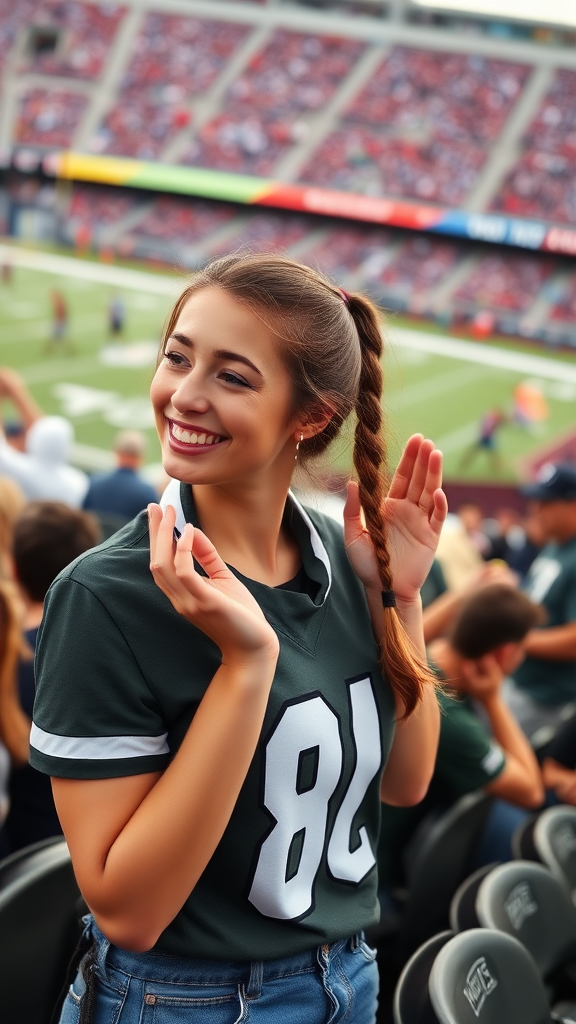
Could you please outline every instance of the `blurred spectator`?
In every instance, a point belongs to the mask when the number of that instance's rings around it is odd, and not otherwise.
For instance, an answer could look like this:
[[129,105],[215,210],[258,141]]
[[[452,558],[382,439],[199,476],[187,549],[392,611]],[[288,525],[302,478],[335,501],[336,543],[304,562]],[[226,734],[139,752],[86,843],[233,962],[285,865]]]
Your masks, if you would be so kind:
[[51,293],[52,315],[52,325],[51,338],[47,343],[45,347],[45,352],[50,352],[57,348],[61,348],[65,346],[69,352],[74,350],[67,338],[68,332],[68,324],[69,316],[68,305],[62,292],[54,288]]
[[434,559],[429,573],[421,589],[422,608],[425,609],[434,603],[439,597],[447,592],[447,587],[443,571],[440,562],[436,559]]
[[487,549],[488,541],[482,530],[482,514],[479,506],[469,502],[461,505],[456,516],[449,516],[437,549],[437,558],[442,567],[449,590],[459,590],[464,586],[472,570],[482,563],[484,553]]
[[486,412],[482,417],[478,429],[478,436],[471,446],[465,449],[459,463],[459,469],[468,468],[479,452],[485,451],[489,457],[493,473],[498,474],[502,467],[501,457],[497,449],[497,432],[505,424],[507,417],[501,409],[494,407]]
[[19,486],[10,478],[0,476],[0,579],[12,579],[13,573],[12,560],[11,562],[14,525],[26,504],[26,500]]
[[158,495],[153,487],[140,477],[138,471],[143,463],[146,447],[146,440],[144,435],[136,431],[123,431],[117,435],[114,444],[117,468],[111,472],[93,477],[83,502],[83,508],[98,513],[109,513],[120,518],[117,526],[132,519],[150,503],[158,501]]
[[25,451],[26,437],[26,429],[21,421],[12,420],[4,423],[4,432],[8,444],[16,450],[21,452]]
[[117,293],[111,296],[108,308],[108,314],[109,332],[112,336],[116,336],[122,333],[124,329],[125,313],[126,309],[125,302],[121,295]]
[[[105,64],[116,31],[128,8],[114,3],[84,3],[77,0],[43,0],[34,4],[34,16],[30,19],[33,25],[45,31],[51,29],[59,32],[58,45],[53,48],[34,53],[29,60],[29,69],[45,75],[57,75],[85,79],[93,79],[99,76]],[[22,0],[18,0],[15,6],[20,6]]]
[[82,553],[99,542],[100,534],[90,514],[74,510],[59,502],[32,502],[26,507],[15,526],[13,550],[15,573],[25,607],[24,622],[24,636],[29,648],[28,658],[20,656],[15,671],[2,676],[0,695],[0,730],[14,762],[10,783],[10,810],[4,826],[10,850],[14,851],[39,840],[61,832],[53,801],[49,778],[27,764],[35,687],[32,657],[42,616],[44,599],[49,586],[61,570]]
[[576,713],[573,712],[568,719],[561,724],[551,741],[546,745],[542,768],[546,789],[553,792],[556,798],[563,803],[576,805]]
[[[382,806],[382,823],[378,859],[381,882],[388,889],[402,883],[402,854],[417,826],[432,809],[446,809],[462,795],[480,788],[503,801],[509,801],[521,808],[540,807],[544,794],[538,762],[527,740],[501,699],[500,691],[503,678],[522,660],[524,639],[529,630],[541,620],[542,612],[524,595],[508,586],[495,584],[470,597],[461,608],[447,638],[435,641],[429,648],[429,657],[446,689],[438,696],[442,709],[439,745],[434,775],[427,795],[420,805],[410,808]],[[509,840],[519,817],[517,810],[498,807],[497,837],[504,848],[497,859],[510,858]],[[479,701],[485,711],[491,735],[473,709],[472,700]]]
[[[423,615],[424,636],[426,644],[447,632],[463,604],[474,594],[487,587],[497,584],[517,589],[519,579],[508,567],[497,561],[487,563],[480,563],[469,575],[458,589],[439,591],[434,599],[426,603],[423,595]],[[426,588],[421,588],[424,595]]]
[[19,657],[30,657],[30,652],[26,645],[22,635],[22,603],[14,584],[6,579],[0,579],[0,586],[0,859],[11,853],[3,826],[6,820],[10,806],[9,783],[11,760],[10,752],[3,739],[10,731],[11,724],[9,715],[5,726],[2,718],[4,708],[3,693],[13,693],[16,668]]
[[544,534],[539,520],[529,508],[522,524],[523,539],[514,533],[515,542],[509,541],[508,563],[511,569],[517,573],[521,582],[525,579],[532,563],[539,554],[545,542]]
[[14,450],[7,442],[3,431],[0,425],[0,474],[9,477],[15,481],[29,500],[40,499],[60,500],[73,507],[80,506],[87,490],[89,481],[86,474],[68,464],[74,433],[70,421],[58,416],[43,416],[20,376],[13,371],[4,368],[0,370],[0,398],[10,399],[16,407],[23,423],[27,426],[26,449],[24,453]]
[[566,463],[543,465],[535,484],[522,488],[522,493],[532,500],[531,511],[539,523],[547,543],[530,568],[523,588],[532,600],[541,604],[547,613],[547,623],[541,628],[532,630],[526,640],[526,660],[515,672],[505,691],[506,700],[529,737],[542,724],[556,724],[560,719],[563,706],[576,699],[576,466]]

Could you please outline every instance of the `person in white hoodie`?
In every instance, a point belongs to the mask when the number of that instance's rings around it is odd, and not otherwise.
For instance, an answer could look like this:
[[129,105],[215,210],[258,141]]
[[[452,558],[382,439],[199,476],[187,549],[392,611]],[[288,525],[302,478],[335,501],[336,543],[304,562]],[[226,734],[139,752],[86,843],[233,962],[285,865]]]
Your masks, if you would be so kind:
[[0,398],[9,398],[16,407],[27,431],[25,452],[20,452],[10,447],[0,423],[0,475],[13,479],[20,487],[28,500],[59,500],[74,508],[80,508],[89,485],[88,475],[68,463],[74,438],[73,426],[66,418],[58,416],[44,416],[18,374],[4,367],[0,371]]

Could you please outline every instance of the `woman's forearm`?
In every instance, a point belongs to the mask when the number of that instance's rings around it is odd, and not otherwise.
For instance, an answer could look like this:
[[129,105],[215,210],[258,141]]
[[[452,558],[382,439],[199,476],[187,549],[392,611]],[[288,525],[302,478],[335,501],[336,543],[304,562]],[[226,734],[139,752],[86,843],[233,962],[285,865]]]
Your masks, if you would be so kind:
[[[139,793],[143,778],[81,782],[55,779],[54,790],[65,833],[69,841],[79,882],[87,901],[108,938],[121,947],[142,950],[150,948],[185,903],[212,856],[229,821],[258,742],[276,663],[275,659],[233,668],[222,665],[215,675],[171,764],[159,778],[150,776],[150,791]],[[125,820],[126,810],[122,805],[128,790],[136,804]],[[106,807],[114,798],[115,782],[119,799],[116,818]],[[93,795],[89,820],[85,801],[91,787]]]
[[[396,697],[396,716],[398,720],[394,739],[382,780],[381,797],[384,802],[399,806],[408,806],[420,802],[426,794],[434,769],[440,726],[439,710],[434,687],[432,681],[425,689],[423,699],[409,719],[400,721],[404,712],[402,702]],[[424,660],[425,650],[423,634],[421,601],[419,597],[414,602],[399,602],[396,611],[417,654]],[[374,632],[379,640],[383,634],[384,614],[395,614],[383,608],[381,593],[375,590],[366,593]]]

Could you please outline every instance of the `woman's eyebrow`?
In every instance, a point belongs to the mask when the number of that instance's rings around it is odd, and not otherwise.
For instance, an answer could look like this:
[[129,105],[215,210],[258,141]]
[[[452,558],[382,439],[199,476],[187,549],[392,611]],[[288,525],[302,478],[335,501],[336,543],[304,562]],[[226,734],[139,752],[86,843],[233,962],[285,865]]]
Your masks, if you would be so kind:
[[[239,362],[249,367],[260,376],[262,375],[261,371],[246,357],[228,350],[220,349],[214,352],[214,355],[217,359],[228,360]],[[194,344],[190,338],[179,332],[172,332],[170,337],[189,348],[193,348]]]
[[262,376],[261,371],[248,359],[240,354],[225,350],[218,350],[214,352],[215,357],[219,359],[235,361],[246,365],[253,370],[260,376]]

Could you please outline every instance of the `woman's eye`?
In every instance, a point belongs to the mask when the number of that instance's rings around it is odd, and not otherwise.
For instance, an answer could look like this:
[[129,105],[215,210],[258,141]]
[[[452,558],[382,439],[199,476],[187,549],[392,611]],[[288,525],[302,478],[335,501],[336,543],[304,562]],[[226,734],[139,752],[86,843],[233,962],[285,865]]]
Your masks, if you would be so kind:
[[178,366],[185,365],[186,361],[185,357],[179,353],[174,351],[166,351],[164,354],[165,359],[169,361],[173,366]]
[[248,388],[252,387],[249,382],[239,375],[231,371],[224,370],[226,371],[222,371],[220,375],[222,379],[229,383],[237,385]]

